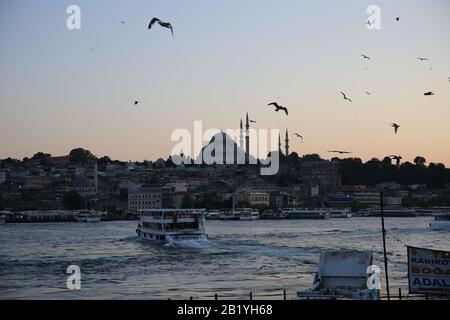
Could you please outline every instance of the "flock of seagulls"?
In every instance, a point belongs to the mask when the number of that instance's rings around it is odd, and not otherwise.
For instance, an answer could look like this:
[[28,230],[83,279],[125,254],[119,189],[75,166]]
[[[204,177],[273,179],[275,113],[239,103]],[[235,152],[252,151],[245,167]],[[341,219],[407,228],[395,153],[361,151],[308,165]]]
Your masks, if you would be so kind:
[[[155,17],[151,19],[151,20],[148,26],[148,30],[151,30],[154,26],[156,24],[163,28],[169,29],[171,32],[173,38],[174,36],[174,30],[172,24],[169,22],[163,21]],[[271,102],[267,106],[274,107],[275,112],[284,111],[287,116],[289,115],[287,107],[282,106],[277,102]],[[396,123],[391,123],[390,126],[394,128],[394,133],[397,134],[400,127],[400,125]],[[332,150],[328,153],[347,154],[352,153],[348,151],[337,150]],[[344,92],[340,91],[343,99],[352,103],[353,101]],[[397,161],[398,166],[402,158],[401,156],[397,156],[391,155],[389,157]],[[365,60],[372,61],[371,57],[366,54],[361,54],[361,57]],[[303,143],[303,136],[298,133],[294,133],[293,135],[300,139]],[[429,59],[425,57],[418,57],[417,60],[422,61],[429,61]],[[432,96],[435,94],[431,91],[423,93],[426,96]],[[369,91],[365,91],[366,95],[371,95],[374,93]],[[369,20],[366,24],[370,26],[374,23]],[[141,102],[137,101],[134,101],[134,105],[136,106]],[[395,19],[398,23],[400,21],[400,17],[396,17]],[[124,24],[127,22],[123,19],[120,23]],[[257,122],[253,120],[249,120],[252,124]],[[450,82],[450,75],[448,78]],[[92,51],[94,49],[89,49]]]

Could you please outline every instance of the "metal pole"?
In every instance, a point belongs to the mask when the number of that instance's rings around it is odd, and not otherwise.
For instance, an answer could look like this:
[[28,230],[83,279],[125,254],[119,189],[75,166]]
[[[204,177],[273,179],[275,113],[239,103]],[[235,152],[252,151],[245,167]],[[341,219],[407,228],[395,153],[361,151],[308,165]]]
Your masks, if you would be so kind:
[[253,297],[252,296],[252,292],[250,292],[250,300],[254,300],[252,299]]
[[387,295],[387,299],[390,300],[389,282],[388,271],[388,264],[387,260],[386,243],[385,239],[386,237],[386,233],[384,219],[384,208],[383,197],[383,193],[384,192],[380,191],[380,196],[381,216],[382,229],[383,249],[384,259],[385,275],[386,287]]
[[287,297],[286,296],[286,290],[283,290],[283,297],[285,301]]
[[399,300],[402,300],[402,292],[400,287],[399,290]]

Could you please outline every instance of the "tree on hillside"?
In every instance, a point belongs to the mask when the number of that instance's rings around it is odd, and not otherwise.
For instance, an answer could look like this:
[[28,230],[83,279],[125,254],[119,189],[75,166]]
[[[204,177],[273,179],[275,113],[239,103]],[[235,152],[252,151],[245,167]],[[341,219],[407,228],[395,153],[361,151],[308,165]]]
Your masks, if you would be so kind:
[[105,156],[100,158],[99,158],[97,162],[99,170],[104,170],[108,164],[109,164],[113,161],[107,156]]
[[71,163],[85,163],[92,160],[94,160],[97,158],[88,150],[86,150],[82,148],[78,148],[70,151],[69,155]]
[[415,165],[420,166],[424,166],[426,162],[426,159],[425,158],[421,156],[417,156],[414,160]]
[[181,206],[182,206],[183,209],[189,209],[194,208],[194,201],[190,195],[189,194],[185,194],[183,197]]
[[51,156],[51,154],[47,154],[42,152],[37,152],[37,153],[33,155],[32,160],[38,160],[48,158],[52,157]]
[[82,204],[83,200],[81,196],[78,192],[72,191],[70,191],[63,194],[63,204],[66,209],[71,210],[78,210],[82,209]]
[[301,161],[319,161],[324,160],[319,156],[321,155],[315,154],[308,154],[306,155],[305,155],[301,157]]
[[119,198],[119,200],[123,201],[127,201],[128,199],[128,189],[124,188],[121,188],[118,198]]
[[391,166],[389,165],[392,165],[392,158],[390,157],[385,157],[382,162],[383,162],[383,164]]
[[3,199],[1,195],[0,196],[0,210],[4,210],[5,206],[4,200]]

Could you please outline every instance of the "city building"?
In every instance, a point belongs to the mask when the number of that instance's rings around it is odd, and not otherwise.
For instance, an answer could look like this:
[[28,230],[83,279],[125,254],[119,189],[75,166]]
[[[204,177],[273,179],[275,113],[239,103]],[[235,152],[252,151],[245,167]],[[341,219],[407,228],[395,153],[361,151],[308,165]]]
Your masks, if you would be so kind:
[[136,211],[142,209],[158,209],[163,208],[163,204],[162,191],[161,186],[157,185],[134,185],[128,189],[128,209],[131,211]]
[[236,203],[239,202],[245,202],[249,203],[249,205],[253,207],[256,206],[265,206],[269,207],[270,205],[270,193],[266,192],[254,191],[238,191],[240,192],[236,192],[234,200]]
[[302,162],[300,176],[301,174],[303,196],[308,197],[321,196],[325,196],[330,193],[337,191],[341,186],[341,175],[339,171],[339,162],[323,160],[321,161],[306,161]]

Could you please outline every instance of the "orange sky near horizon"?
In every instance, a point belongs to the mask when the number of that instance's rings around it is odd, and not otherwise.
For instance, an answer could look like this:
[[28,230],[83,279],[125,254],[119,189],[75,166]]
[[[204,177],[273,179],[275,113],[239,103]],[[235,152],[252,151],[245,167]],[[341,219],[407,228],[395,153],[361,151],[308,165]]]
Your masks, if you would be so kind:
[[[189,3],[179,0],[170,2],[137,0],[132,7],[128,2],[78,0],[82,11],[83,27],[78,31],[68,31],[65,26],[67,2],[7,1],[0,3],[0,35],[2,42],[0,53],[0,158],[12,157],[22,159],[39,151],[64,156],[73,148],[82,147],[99,156],[107,155],[122,161],[167,158],[176,143],[169,140],[173,131],[182,127],[193,131],[194,120],[202,120],[204,129],[236,129],[247,111],[256,122],[255,129],[280,129],[284,141],[284,129],[303,134],[304,144],[291,135],[290,150],[302,155],[316,153],[328,159],[334,156],[327,150],[346,150],[365,161],[390,155],[401,155],[404,161],[411,161],[420,154],[429,162],[442,163],[450,167],[450,21],[450,3],[444,0],[428,1],[377,1],[381,9],[382,25],[380,30],[372,31],[366,28],[368,1],[284,1],[256,0],[215,3],[199,0]],[[154,16],[165,17],[174,24],[175,38],[163,29],[147,30],[148,19]],[[274,111],[265,105],[274,100],[289,108],[289,117]],[[390,125],[393,121],[401,125],[397,136]],[[343,101],[339,91],[345,92],[354,102]],[[364,60],[360,54],[367,54],[372,60]],[[416,57],[428,57],[430,61],[420,61]],[[432,90],[435,96],[423,96]],[[141,101],[137,107],[133,105],[134,100]]]

